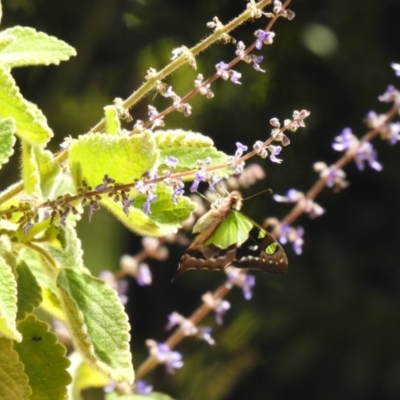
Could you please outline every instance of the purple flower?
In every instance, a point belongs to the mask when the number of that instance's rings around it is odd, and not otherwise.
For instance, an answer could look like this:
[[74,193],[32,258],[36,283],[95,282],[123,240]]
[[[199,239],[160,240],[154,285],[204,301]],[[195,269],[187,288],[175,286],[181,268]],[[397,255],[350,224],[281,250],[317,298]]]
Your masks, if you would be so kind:
[[347,128],[343,129],[340,135],[334,138],[335,142],[335,143],[332,144],[333,149],[337,151],[344,151],[348,149],[357,143],[358,143],[358,140],[352,132],[350,128]]
[[149,267],[146,263],[142,263],[138,266],[135,278],[139,286],[148,286],[152,284],[152,275],[151,271]]
[[174,169],[176,168],[176,163],[177,165],[178,160],[177,158],[173,156],[169,156],[166,161],[165,163],[169,168]]
[[250,300],[252,296],[252,289],[255,284],[255,277],[244,272],[234,267],[225,267],[225,271],[228,277],[228,283],[226,284],[229,288],[234,285],[239,287],[242,289],[244,296],[246,300]]
[[109,185],[114,183],[116,181],[112,179],[106,174],[103,179],[103,183],[96,186],[95,189],[96,192],[104,192],[109,191],[112,189],[108,187]]
[[216,66],[217,73],[222,79],[226,80],[230,79],[233,83],[240,84],[239,79],[241,78],[241,74],[236,71],[232,70],[229,70],[229,64],[228,64],[224,62],[219,62]]
[[400,64],[396,63],[391,63],[390,65],[393,69],[395,72],[396,76],[400,77]]
[[146,396],[150,394],[153,390],[153,386],[149,385],[144,381],[143,380],[139,380],[135,382],[135,387],[136,391],[138,394]]
[[223,321],[223,317],[225,314],[230,308],[230,303],[227,301],[220,298],[215,298],[211,292],[206,292],[202,297],[203,302],[211,309],[215,310],[215,318],[216,322],[220,325],[222,325]]
[[266,71],[262,69],[261,68],[259,64],[262,62],[263,58],[263,56],[257,56],[259,57],[254,57],[252,58],[253,64],[253,68],[257,71],[265,73]]
[[273,40],[275,36],[275,33],[270,31],[266,32],[262,30],[258,30],[254,33],[257,38],[255,47],[259,50],[262,48],[263,44],[268,45],[273,43]]
[[146,215],[150,213],[151,213],[150,208],[151,203],[155,201],[157,199],[157,195],[149,191],[147,195],[147,200],[144,204],[143,208]]
[[175,188],[174,192],[173,193],[173,203],[176,204],[178,203],[178,198],[184,194],[184,189],[180,188]]
[[387,129],[387,131],[385,133],[385,139],[387,139],[391,145],[393,145],[400,141],[400,122],[395,122],[397,123],[392,123],[388,124]]
[[314,165],[314,170],[319,173],[320,177],[325,179],[325,183],[327,187],[333,188],[337,191],[345,188],[348,186],[348,182],[345,180],[346,176],[345,172],[341,169],[334,166],[328,167],[326,163],[322,162],[316,162]]
[[377,171],[381,171],[383,167],[377,160],[377,154],[371,143],[365,141],[359,148],[355,157],[355,161],[357,166],[359,170],[364,170],[365,166],[365,162],[368,162],[369,166]]
[[382,102],[388,103],[391,102],[399,102],[400,100],[400,94],[393,85],[389,85],[387,88],[385,93],[384,93],[380,96],[377,98]]
[[164,364],[168,373],[174,373],[174,370],[183,367],[182,355],[178,352],[171,350],[169,346],[163,343],[158,343],[153,340],[146,340],[146,344],[149,348],[150,354],[157,359],[160,363]]
[[244,145],[239,142],[236,142],[237,149],[235,153],[235,158],[238,158],[242,156],[243,152],[248,150],[248,147]]
[[279,242],[284,245],[285,244],[289,242],[293,244],[293,248],[296,254],[299,255],[302,253],[302,247],[304,243],[303,237],[304,233],[304,228],[300,227],[296,229],[291,227],[287,225],[282,225],[281,228],[281,232],[279,238]]
[[277,163],[281,163],[282,161],[283,160],[276,157],[281,152],[282,148],[283,147],[279,146],[270,145],[266,148],[270,151],[270,160],[273,162]]
[[133,199],[131,200],[126,198],[122,200],[123,210],[123,211],[128,218],[129,215],[129,209],[134,200]]
[[193,182],[190,188],[190,192],[194,192],[198,190],[199,183],[206,180],[206,173],[204,170],[200,170],[196,172],[194,181]]
[[304,198],[304,193],[296,190],[297,189],[289,189],[286,194],[286,196],[277,195],[273,195],[274,200],[278,202],[294,203],[299,201],[300,199]]

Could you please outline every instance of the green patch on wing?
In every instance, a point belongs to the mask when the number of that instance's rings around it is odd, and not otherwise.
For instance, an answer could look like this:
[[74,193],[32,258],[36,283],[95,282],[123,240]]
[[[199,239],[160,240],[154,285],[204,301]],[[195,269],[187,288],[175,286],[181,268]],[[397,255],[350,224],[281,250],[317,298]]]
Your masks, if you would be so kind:
[[248,239],[250,230],[253,228],[253,224],[250,219],[245,216],[241,213],[236,211],[231,211],[226,217],[223,222],[219,225],[215,231],[205,243],[205,245],[210,245],[212,244],[222,249],[226,248],[233,244],[235,244],[239,247]]

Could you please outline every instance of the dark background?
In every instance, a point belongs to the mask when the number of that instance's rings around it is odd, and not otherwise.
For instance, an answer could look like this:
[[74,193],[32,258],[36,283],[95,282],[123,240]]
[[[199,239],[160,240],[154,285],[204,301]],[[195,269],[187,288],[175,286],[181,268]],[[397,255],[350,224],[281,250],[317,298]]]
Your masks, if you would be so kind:
[[[160,369],[148,379],[158,390],[167,392],[178,399],[400,399],[400,264],[399,225],[400,184],[399,180],[400,148],[377,140],[374,144],[385,170],[379,173],[368,168],[363,173],[350,164],[346,169],[351,186],[337,195],[326,189],[317,200],[328,212],[315,221],[303,216],[294,226],[302,225],[306,231],[303,255],[297,257],[290,247],[285,247],[291,267],[287,276],[277,277],[255,272],[257,283],[252,301],[245,301],[238,289],[228,297],[232,305],[222,328],[218,328],[211,317],[203,323],[214,326],[215,347],[189,339],[177,349],[184,354],[185,366],[171,378]],[[291,7],[297,16],[292,22],[282,20],[273,28],[277,35],[273,46],[263,49],[265,74],[260,74],[244,63],[235,68],[243,74],[241,87],[225,81],[213,85],[215,99],[194,98],[191,118],[175,113],[166,118],[167,128],[183,127],[212,136],[218,148],[232,154],[237,140],[248,145],[268,137],[270,117],[289,118],[294,110],[307,109],[311,111],[306,128],[291,136],[292,145],[283,150],[284,163],[280,166],[260,161],[269,174],[267,180],[245,192],[245,196],[268,187],[281,194],[293,187],[306,191],[317,178],[311,167],[317,161],[334,162],[338,156],[331,148],[332,139],[345,127],[351,127],[359,137],[366,132],[363,119],[369,110],[385,111],[387,107],[376,100],[389,84],[399,83],[388,64],[400,61],[400,1],[293,0]],[[161,69],[169,60],[172,49],[181,45],[192,46],[209,33],[205,25],[216,15],[226,23],[245,7],[245,0],[198,1],[168,0],[99,0],[93,1],[3,0],[3,29],[17,24],[36,28],[66,41],[77,49],[78,56],[58,67],[21,68],[13,71],[24,95],[43,110],[56,134],[50,146],[55,152],[65,136],[83,134],[100,119],[103,107],[117,97],[126,97],[142,83],[147,67]],[[223,273],[191,272],[184,275],[172,286],[169,282],[184,248],[174,245],[168,262],[150,264],[154,275],[154,285],[143,289],[130,281],[128,310],[132,324],[132,342],[135,366],[139,365],[147,353],[143,342],[147,337],[164,341],[167,315],[175,309],[187,316],[199,304],[201,294],[223,282]],[[133,254],[140,249],[140,238],[128,232],[105,213],[99,212],[89,226],[85,217],[80,225],[87,266],[93,271],[118,268],[118,257],[125,252]],[[273,202],[269,195],[260,195],[245,204],[245,212],[260,222],[271,216],[283,217],[290,207]],[[206,77],[213,73],[215,63],[233,58],[233,45],[215,45],[198,59],[198,71]],[[185,66],[167,81],[183,96],[191,86],[196,73]],[[267,21],[263,19],[234,31],[232,36],[250,45],[255,30],[263,27]],[[16,159],[1,172],[2,187],[17,180],[18,163]],[[152,94],[132,111],[135,118],[144,119],[147,103],[153,101]],[[160,109],[167,103],[158,96],[153,102]],[[323,49],[313,51],[315,43]]]

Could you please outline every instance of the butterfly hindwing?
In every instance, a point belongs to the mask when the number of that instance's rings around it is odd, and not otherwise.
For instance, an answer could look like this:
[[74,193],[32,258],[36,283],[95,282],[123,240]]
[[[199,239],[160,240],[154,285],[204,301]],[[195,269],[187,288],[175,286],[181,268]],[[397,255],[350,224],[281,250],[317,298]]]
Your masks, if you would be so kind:
[[269,273],[282,274],[287,272],[288,266],[288,261],[285,252],[276,240],[267,232],[255,226],[251,231],[248,238],[237,251],[236,258],[232,263],[233,266],[246,269],[258,269]]

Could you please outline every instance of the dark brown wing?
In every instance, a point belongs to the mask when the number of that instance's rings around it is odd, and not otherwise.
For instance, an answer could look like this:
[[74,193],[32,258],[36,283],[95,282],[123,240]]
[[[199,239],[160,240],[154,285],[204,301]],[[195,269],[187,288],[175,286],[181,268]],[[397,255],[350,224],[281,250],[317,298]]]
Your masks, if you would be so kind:
[[235,260],[237,249],[236,243],[225,249],[222,249],[214,245],[208,245],[206,246],[202,244],[193,243],[187,250],[181,258],[178,269],[171,282],[173,282],[183,273],[191,269],[203,269],[215,271],[223,270],[227,266],[231,264]]
[[288,261],[285,252],[276,240],[269,234],[265,232],[265,236],[262,238],[257,238],[257,234],[260,232],[258,228],[254,228],[250,233],[248,241],[247,239],[237,251],[236,258],[232,263],[232,265],[238,268],[249,269],[258,269],[269,273],[282,274],[287,272],[288,266]]

